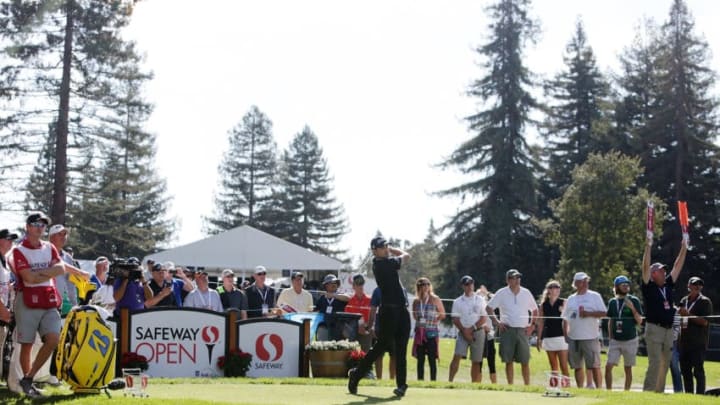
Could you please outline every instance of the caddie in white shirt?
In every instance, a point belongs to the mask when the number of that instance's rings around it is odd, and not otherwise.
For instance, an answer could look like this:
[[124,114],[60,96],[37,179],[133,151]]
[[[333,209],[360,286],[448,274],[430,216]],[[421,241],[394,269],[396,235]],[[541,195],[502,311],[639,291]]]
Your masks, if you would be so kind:
[[[489,315],[499,334],[500,347],[499,345],[500,356],[506,367],[506,376],[508,384],[513,384],[514,378],[514,362],[520,362],[525,386],[530,384],[530,370],[529,366],[530,354],[529,337],[533,330],[538,312],[538,306],[531,292],[520,285],[522,275],[517,269],[511,269],[506,272],[507,286],[498,290],[488,303],[486,311]],[[500,321],[495,315],[495,308],[500,310]]]

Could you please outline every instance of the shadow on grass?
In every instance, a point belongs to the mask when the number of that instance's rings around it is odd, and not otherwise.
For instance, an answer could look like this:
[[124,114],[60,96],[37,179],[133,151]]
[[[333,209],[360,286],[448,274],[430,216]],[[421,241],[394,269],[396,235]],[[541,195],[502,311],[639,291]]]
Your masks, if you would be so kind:
[[358,396],[365,399],[360,399],[350,402],[346,403],[346,405],[356,405],[371,404],[384,403],[398,401],[402,398],[392,395],[389,397],[381,397],[359,394],[357,394],[352,396],[355,400]]

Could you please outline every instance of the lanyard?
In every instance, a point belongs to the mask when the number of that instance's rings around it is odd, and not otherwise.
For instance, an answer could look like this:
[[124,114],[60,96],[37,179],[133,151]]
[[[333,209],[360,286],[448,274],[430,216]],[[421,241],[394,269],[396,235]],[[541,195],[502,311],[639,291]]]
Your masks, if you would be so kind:
[[429,300],[429,295],[425,300],[425,301],[420,303],[420,318],[425,319],[427,319],[425,315],[428,311],[427,312],[427,307]]
[[688,308],[689,300],[689,298],[686,302],[685,306],[688,312],[689,313],[701,297],[703,295],[698,295],[698,297],[693,301],[692,306],[691,304]]
[[264,287],[262,291],[259,289],[258,288],[258,293],[259,293],[262,299],[262,303],[265,304],[267,304],[266,300],[269,290],[267,287]]
[[616,305],[618,309],[618,317],[621,317],[622,313],[622,309],[623,309],[625,305],[625,301],[623,298],[622,303],[623,304],[620,304],[620,300],[616,300]]
[[659,290],[661,295],[662,295],[664,301],[667,301],[665,286],[664,286],[661,288],[658,287]]
[[335,298],[330,299],[326,297],[325,298],[328,304],[328,307],[332,307],[333,301],[334,303]]

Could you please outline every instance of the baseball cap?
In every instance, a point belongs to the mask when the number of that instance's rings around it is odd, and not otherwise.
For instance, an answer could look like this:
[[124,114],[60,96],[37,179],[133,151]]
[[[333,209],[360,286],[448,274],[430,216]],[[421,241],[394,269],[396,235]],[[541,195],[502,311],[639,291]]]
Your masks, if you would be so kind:
[[509,269],[506,273],[506,278],[521,277],[522,277],[522,274],[516,269]]
[[361,274],[357,274],[352,277],[352,283],[355,285],[364,285],[365,283],[365,279],[363,275]]
[[18,237],[18,235],[14,233],[12,233],[7,229],[4,229],[0,230],[0,239],[13,240],[17,239]]
[[67,233],[68,232],[67,228],[63,227],[65,226],[61,224],[56,224],[52,226],[51,226],[49,230],[49,236],[52,236],[56,234],[60,233],[64,231]]
[[573,281],[580,281],[588,279],[589,281],[590,277],[584,272],[578,272],[574,274]]
[[474,281],[472,277],[468,275],[466,275],[462,277],[460,281],[461,284],[464,285],[474,284]]
[[617,276],[614,280],[614,286],[617,286],[624,283],[630,284],[630,280],[625,276],[623,275],[619,275],[621,276]]
[[266,269],[264,266],[260,265],[258,267],[257,265],[254,271],[254,274],[267,273]]
[[374,238],[371,241],[371,249],[381,248],[387,245],[387,240],[384,238],[379,236]]
[[222,272],[222,278],[229,277],[234,277],[234,273],[233,270],[229,269],[224,269]]
[[336,276],[332,274],[329,274],[324,277],[322,284],[324,286],[330,283],[334,283],[339,284],[339,280]]
[[688,284],[693,285],[705,286],[704,285],[704,281],[700,278],[696,276],[694,276],[689,279]]
[[175,264],[171,261],[167,261],[162,264],[162,266],[168,271],[176,270],[175,269]]
[[298,271],[295,271],[291,273],[291,280],[293,280],[297,278],[304,278],[304,274],[302,272]]
[[26,224],[30,224],[36,222],[43,222],[47,224],[48,226],[52,223],[51,222],[50,218],[45,214],[41,212],[34,212],[30,214],[29,215],[26,220]]
[[152,267],[151,271],[152,270],[154,272],[163,270],[163,265],[159,263],[155,263]]
[[99,256],[95,261],[95,265],[97,265],[101,263],[109,261],[107,257],[103,256]]
[[664,264],[657,262],[655,263],[653,263],[650,267],[650,271],[652,272],[657,270],[664,269],[666,266]]

